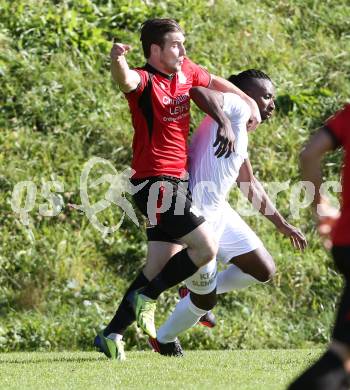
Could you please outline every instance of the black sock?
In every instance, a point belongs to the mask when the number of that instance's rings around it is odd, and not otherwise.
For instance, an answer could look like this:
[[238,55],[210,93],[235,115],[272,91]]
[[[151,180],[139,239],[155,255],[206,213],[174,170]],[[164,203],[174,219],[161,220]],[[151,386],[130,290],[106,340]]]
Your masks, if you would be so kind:
[[337,315],[333,332],[333,338],[348,345],[350,344],[350,285],[349,281],[346,281],[342,295],[340,301]]
[[111,333],[115,333],[123,335],[127,327],[131,325],[135,320],[135,316],[134,311],[126,298],[131,291],[138,289],[147,285],[149,281],[144,275],[142,271],[132,283],[129,287],[124,296],[113,318],[103,332],[104,336],[107,337]]
[[142,290],[142,294],[153,299],[157,299],[160,294],[167,289],[181,282],[189,277],[195,273],[198,269],[191,259],[188,254],[187,249],[184,249],[173,256],[172,256],[161,272]]

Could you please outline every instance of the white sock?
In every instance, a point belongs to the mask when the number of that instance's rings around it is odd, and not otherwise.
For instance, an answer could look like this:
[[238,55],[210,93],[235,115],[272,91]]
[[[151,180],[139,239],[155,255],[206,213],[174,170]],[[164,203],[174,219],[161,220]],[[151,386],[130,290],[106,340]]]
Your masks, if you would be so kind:
[[190,299],[190,294],[179,301],[175,308],[175,309],[168,319],[159,329],[157,333],[157,340],[162,343],[167,343],[172,342],[176,339],[177,335],[195,325],[199,320],[207,311],[199,308],[194,305]]
[[116,333],[111,333],[106,337],[114,341],[117,341],[122,340],[123,337],[124,336]]
[[218,273],[217,282],[217,294],[220,294],[228,292],[234,289],[242,289],[247,287],[255,283],[260,282],[250,275],[246,273],[242,272],[240,268],[232,264],[230,267],[223,271]]

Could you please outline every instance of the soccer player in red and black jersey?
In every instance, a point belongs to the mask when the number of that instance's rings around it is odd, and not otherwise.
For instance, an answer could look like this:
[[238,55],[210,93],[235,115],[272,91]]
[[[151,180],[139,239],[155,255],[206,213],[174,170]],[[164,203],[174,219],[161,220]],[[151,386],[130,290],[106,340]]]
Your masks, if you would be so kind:
[[[242,97],[249,105],[252,113],[248,126],[254,129],[261,121],[257,103],[225,79],[210,74],[205,70],[191,61],[186,55],[184,31],[173,19],[151,19],[144,23],[141,30],[141,39],[146,65],[140,68],[130,69],[124,55],[131,49],[129,45],[118,43],[114,44],[111,53],[111,68],[112,76],[128,100],[134,131],[132,167],[135,171],[131,183],[143,187],[133,197],[135,203],[140,210],[150,221],[152,226],[147,229],[148,243],[148,252],[146,266],[129,288],[115,316],[105,330],[99,336],[98,344],[106,355],[116,354],[115,345],[109,341],[118,341],[126,328],[136,318],[140,327],[152,337],[156,336],[154,321],[155,302],[159,295],[165,290],[188,278],[215,256],[217,251],[217,245],[204,218],[192,207],[190,197],[186,190],[187,148],[190,118],[190,103],[189,90],[194,86],[206,87],[224,92],[233,92]],[[233,150],[233,134],[229,120],[222,111],[215,119],[219,125],[216,141],[213,146],[213,152],[220,158],[228,157]],[[183,244],[186,248],[177,253],[174,253],[174,242]]]
[[[288,390],[334,390],[349,389],[350,385],[349,377],[350,369],[350,104],[346,104],[344,108],[329,119],[322,128],[318,130],[305,147],[301,154],[301,167],[303,179],[312,182],[315,187],[315,196],[313,204],[320,234],[325,235],[331,233],[332,253],[336,266],[345,278],[345,286],[341,299],[330,345],[326,353],[312,366],[305,372],[290,386]],[[342,174],[342,204],[339,216],[332,208],[327,200],[320,192],[322,174],[321,173],[321,159],[325,153],[340,146],[344,149],[345,159]]]

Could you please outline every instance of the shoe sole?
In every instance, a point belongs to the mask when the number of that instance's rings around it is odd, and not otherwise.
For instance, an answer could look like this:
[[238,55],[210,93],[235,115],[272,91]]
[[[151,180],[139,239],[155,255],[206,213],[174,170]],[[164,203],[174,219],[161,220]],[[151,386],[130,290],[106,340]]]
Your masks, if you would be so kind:
[[215,327],[215,325],[213,323],[205,321],[199,321],[199,324],[206,327],[211,328]]
[[148,340],[148,343],[151,348],[153,352],[158,353],[162,356],[170,358],[177,358],[184,357],[184,354],[180,355],[174,355],[166,354],[162,354],[158,346],[157,340],[155,338],[151,338],[151,336]]

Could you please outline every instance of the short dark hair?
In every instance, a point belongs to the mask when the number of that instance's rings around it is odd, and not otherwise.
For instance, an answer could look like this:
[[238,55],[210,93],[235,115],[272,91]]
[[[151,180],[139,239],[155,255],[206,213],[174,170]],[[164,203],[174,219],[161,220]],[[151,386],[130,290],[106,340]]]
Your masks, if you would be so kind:
[[253,79],[264,79],[273,82],[267,74],[260,70],[252,69],[248,69],[236,75],[232,75],[228,78],[228,82],[229,81],[240,89],[244,92],[249,88],[249,82]]
[[184,33],[184,32],[176,21],[172,19],[162,18],[155,18],[147,20],[142,24],[141,31],[141,35],[140,39],[142,44],[144,55],[146,59],[150,57],[150,50],[151,44],[156,44],[163,48],[164,46],[164,37],[167,33],[172,32],[179,32]]

